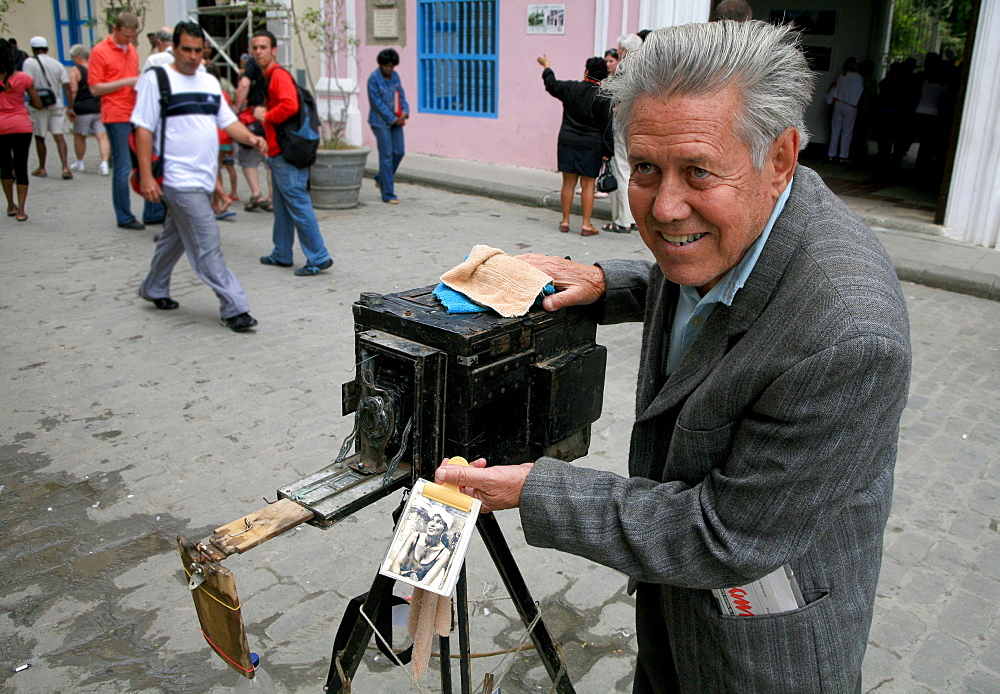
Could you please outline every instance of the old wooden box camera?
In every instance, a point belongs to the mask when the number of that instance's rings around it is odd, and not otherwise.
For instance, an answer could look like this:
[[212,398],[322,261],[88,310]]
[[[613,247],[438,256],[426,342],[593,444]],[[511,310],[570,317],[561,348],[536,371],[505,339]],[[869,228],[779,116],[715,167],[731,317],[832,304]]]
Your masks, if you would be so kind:
[[607,349],[595,343],[596,325],[585,308],[576,307],[552,313],[536,308],[521,318],[505,319],[491,311],[474,314],[448,314],[427,287],[386,295],[366,293],[352,306],[355,323],[356,379],[343,385],[343,415],[355,415],[354,429],[333,464],[279,491],[279,496],[296,502],[315,514],[309,522],[325,528],[397,489],[412,486],[418,477],[430,478],[444,457],[485,458],[490,465],[524,463],[545,455],[568,461],[587,454],[591,425],[601,414]]

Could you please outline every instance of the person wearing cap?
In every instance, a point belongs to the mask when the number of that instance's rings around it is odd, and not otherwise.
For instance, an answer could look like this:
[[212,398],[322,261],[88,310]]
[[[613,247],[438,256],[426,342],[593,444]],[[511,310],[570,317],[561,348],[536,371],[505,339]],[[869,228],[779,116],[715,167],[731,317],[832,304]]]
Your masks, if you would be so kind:
[[142,73],[157,65],[167,65],[174,62],[173,49],[173,30],[169,27],[163,27],[153,34],[153,46],[151,54],[147,58],[142,69]]
[[132,44],[139,28],[139,19],[131,12],[121,12],[115,19],[111,34],[94,48],[91,55],[88,79],[91,93],[101,98],[101,119],[107,132],[111,147],[112,161],[112,200],[118,228],[141,230],[146,227],[132,214],[129,181],[131,166],[128,141],[131,130],[130,119],[136,100],[135,86],[139,75],[138,52]]
[[73,175],[69,167],[67,143],[64,136],[67,116],[72,120],[75,116],[73,110],[73,101],[68,73],[62,64],[48,55],[48,40],[41,36],[36,36],[29,39],[33,57],[24,60],[23,71],[33,78],[36,89],[48,88],[55,94],[56,102],[39,110],[30,106],[29,111],[32,122],[39,165],[32,175],[40,177],[47,176],[46,166],[47,152],[45,137],[47,131],[53,135],[61,162],[63,179],[72,179]]

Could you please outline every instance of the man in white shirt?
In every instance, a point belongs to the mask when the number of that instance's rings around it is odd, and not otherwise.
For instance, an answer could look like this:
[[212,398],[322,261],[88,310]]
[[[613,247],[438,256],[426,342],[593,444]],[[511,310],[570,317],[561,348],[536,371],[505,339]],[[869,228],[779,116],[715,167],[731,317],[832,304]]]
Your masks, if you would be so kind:
[[168,65],[174,61],[173,50],[173,37],[172,30],[168,27],[163,27],[154,34],[151,40],[154,42],[154,51],[147,57],[142,70],[144,72],[156,65]]
[[[142,197],[152,203],[163,201],[167,209],[163,231],[159,237],[148,275],[139,287],[138,295],[162,310],[176,309],[180,305],[169,296],[171,271],[185,251],[194,271],[219,296],[222,325],[241,333],[257,325],[257,321],[251,317],[245,291],[226,265],[221,251],[219,230],[210,202],[217,175],[218,128],[224,130],[235,140],[266,152],[267,141],[250,133],[224,101],[218,81],[200,68],[205,45],[204,31],[195,22],[181,22],[173,29],[174,63],[146,71],[137,83],[137,101],[130,120],[136,128],[136,146]],[[159,71],[166,73],[171,88],[166,113],[161,113]],[[152,162],[154,152],[164,160],[162,185],[154,178]],[[162,118],[166,119],[161,151],[160,131]]]
[[[48,42],[43,36],[35,36],[29,40],[34,57],[25,59],[22,70],[33,78],[35,89],[49,88],[55,95],[55,103],[38,110],[29,105],[29,112],[33,127],[39,166],[31,175],[42,177],[47,176],[46,166],[47,150],[45,136],[48,131],[54,136],[62,166],[62,179],[73,179],[68,160],[68,148],[65,138],[67,111],[72,115],[73,106],[67,70],[61,63],[48,55]],[[63,91],[67,94],[68,103],[64,98]]]
[[842,74],[838,76],[827,95],[828,103],[832,103],[833,107],[830,142],[828,150],[828,157],[831,161],[838,158],[843,163],[849,163],[849,155],[859,103],[864,91],[864,80],[857,70],[856,58],[850,57],[845,61]]

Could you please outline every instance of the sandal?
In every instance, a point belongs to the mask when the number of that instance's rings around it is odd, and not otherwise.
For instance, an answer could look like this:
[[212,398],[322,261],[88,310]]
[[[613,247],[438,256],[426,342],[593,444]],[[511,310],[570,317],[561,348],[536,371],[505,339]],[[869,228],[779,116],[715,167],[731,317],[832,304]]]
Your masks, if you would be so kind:
[[37,177],[47,177],[47,173],[45,169],[41,168],[39,168],[34,171],[33,171],[31,175]]
[[607,232],[620,233],[630,233],[632,228],[623,226],[613,222],[612,223],[606,224],[602,226],[602,230]]
[[261,207],[264,199],[262,194],[258,194],[250,197],[247,203],[244,207],[245,211],[252,211]]
[[585,227],[581,229],[581,236],[587,237],[588,236],[598,235],[599,231],[595,229]]
[[560,232],[564,233],[568,233],[569,229],[569,223],[567,222],[561,222],[558,228]]
[[270,200],[266,200],[258,205],[258,208],[267,212],[274,212],[273,202]]
[[72,180],[73,178],[73,173],[68,170],[64,171],[63,171],[61,175],[62,179],[67,180]]

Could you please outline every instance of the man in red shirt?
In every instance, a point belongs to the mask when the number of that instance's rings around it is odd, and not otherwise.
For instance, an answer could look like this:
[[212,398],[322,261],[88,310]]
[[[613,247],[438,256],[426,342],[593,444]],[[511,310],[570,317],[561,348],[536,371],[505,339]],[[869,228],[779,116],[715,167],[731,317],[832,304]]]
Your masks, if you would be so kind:
[[139,20],[133,13],[123,12],[116,17],[112,33],[95,47],[91,53],[88,83],[92,94],[101,98],[101,119],[105,127],[111,147],[113,172],[112,183],[112,198],[117,223],[120,228],[141,230],[146,227],[132,214],[128,179],[131,169],[128,141],[131,128],[130,119],[136,100],[135,86],[139,75],[138,52],[132,44],[139,27]]
[[251,54],[263,72],[267,89],[267,105],[254,107],[254,117],[263,124],[268,146],[269,163],[272,172],[274,217],[272,233],[274,248],[271,254],[260,258],[261,264],[285,267],[293,266],[292,246],[296,229],[301,249],[306,257],[305,265],[295,270],[297,276],[313,276],[332,266],[333,262],[325,245],[306,187],[310,169],[296,167],[282,158],[275,127],[298,113],[299,101],[295,83],[289,72],[276,62],[277,44],[274,34],[267,31],[258,31],[252,38],[250,45]]

